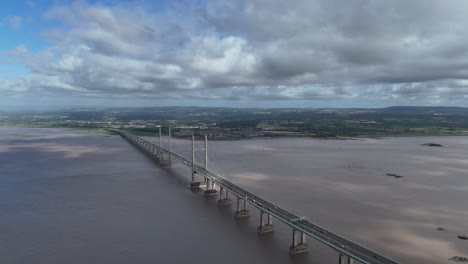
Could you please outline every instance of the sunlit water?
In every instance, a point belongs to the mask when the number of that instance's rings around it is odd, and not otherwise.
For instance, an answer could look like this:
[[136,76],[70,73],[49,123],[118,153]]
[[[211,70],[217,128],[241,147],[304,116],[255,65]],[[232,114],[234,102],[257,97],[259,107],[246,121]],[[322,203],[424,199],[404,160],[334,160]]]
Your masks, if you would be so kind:
[[[54,129],[37,129],[0,127],[0,263],[202,263],[216,261],[226,263],[337,263],[337,254],[309,238],[310,252],[305,256],[289,257],[290,229],[276,221],[276,233],[262,236],[257,234],[258,212],[252,210],[252,218],[241,221],[233,219],[234,208],[218,208],[216,198],[206,199],[201,192],[192,192],[187,188],[190,178],[189,170],[178,164],[163,168],[159,167],[120,137]],[[305,139],[268,139],[209,142],[209,167],[249,190],[285,208],[405,263],[455,263],[447,260],[453,256],[468,256],[468,242],[458,239],[457,235],[468,233],[468,137],[451,137],[447,138],[403,138],[374,140],[348,141]],[[191,142],[184,140],[173,140],[173,150],[190,158]],[[203,165],[203,142],[197,142],[196,161]],[[428,141],[443,144],[444,148],[420,146]],[[402,175],[400,179],[386,176],[387,172]],[[162,144],[168,145],[165,137]]]

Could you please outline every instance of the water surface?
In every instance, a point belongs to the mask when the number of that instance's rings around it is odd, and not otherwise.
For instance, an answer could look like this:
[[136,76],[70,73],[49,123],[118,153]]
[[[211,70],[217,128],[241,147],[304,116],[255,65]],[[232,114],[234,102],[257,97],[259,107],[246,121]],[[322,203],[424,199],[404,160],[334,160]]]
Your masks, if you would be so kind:
[[292,259],[287,254],[289,243],[282,235],[260,236],[256,234],[257,219],[255,215],[248,221],[236,221],[233,216],[232,208],[218,208],[215,199],[206,199],[202,193],[192,193],[187,187],[188,182],[187,171],[177,166],[167,169],[160,168],[120,137],[52,129],[7,128],[0,126],[0,263],[5,264],[33,263],[37,264],[90,263],[203,263],[220,260],[224,263],[320,263],[322,255],[311,255]]
[[[401,138],[351,140],[333,140],[293,138],[209,142],[209,167],[249,190],[315,222],[405,263],[454,263],[448,259],[454,256],[468,256],[468,242],[458,239],[457,235],[468,233],[468,137],[409,137]],[[175,140],[172,148],[190,158],[190,142],[185,140]],[[197,161],[203,165],[203,142],[197,142]],[[444,147],[427,147],[424,143],[439,143]],[[403,176],[398,179],[387,174]],[[167,139],[163,139],[163,145],[167,146]]]
[[[276,233],[264,236],[255,233],[259,220],[257,211],[252,210],[252,218],[241,221],[233,219],[234,208],[218,208],[216,198],[206,199],[201,192],[192,192],[187,188],[191,172],[178,163],[168,167],[159,167],[120,137],[55,129],[41,129],[0,127],[0,263],[204,263],[208,261],[220,261],[227,263],[337,263],[337,253],[309,239],[310,254],[296,257],[289,257],[290,229],[276,221]],[[257,139],[253,140],[209,142],[209,167],[247,189],[287,209],[405,263],[455,263],[448,258],[468,255],[468,242],[458,239],[456,235],[468,233],[468,137],[434,137],[430,138],[397,138],[348,141],[309,139]],[[173,150],[190,158],[191,141],[173,139]],[[197,142],[196,161],[203,165],[203,142]],[[426,142],[441,143],[443,148],[420,146]],[[388,177],[387,173],[400,175],[404,178]],[[162,142],[167,147],[167,138]]]

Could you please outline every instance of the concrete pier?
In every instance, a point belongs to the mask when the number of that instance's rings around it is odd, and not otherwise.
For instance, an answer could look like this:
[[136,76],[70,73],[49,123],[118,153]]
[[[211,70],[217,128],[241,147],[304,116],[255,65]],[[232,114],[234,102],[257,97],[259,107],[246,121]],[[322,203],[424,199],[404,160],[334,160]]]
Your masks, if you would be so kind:
[[208,179],[205,192],[206,197],[207,196],[211,196],[216,195],[217,191],[218,190],[214,189],[214,184],[211,180],[211,183]]
[[242,218],[251,216],[250,215],[250,211],[248,210],[239,210],[241,211],[236,211],[235,213],[235,217],[238,218]]
[[199,188],[207,185],[206,184],[205,182],[194,182],[190,184],[190,187],[193,188]]
[[[269,214],[265,212],[261,211],[260,214],[260,225],[258,228],[258,232],[261,233],[267,233],[272,232],[274,231],[274,227],[272,223],[272,216]],[[266,224],[265,222],[264,220],[266,220]]]
[[[245,200],[241,199],[242,198],[237,197],[237,209],[235,214],[233,215],[237,218],[241,218],[248,217],[250,216],[250,211],[246,209],[246,204]],[[244,206],[241,209],[241,201],[243,201]]]
[[[227,206],[232,204],[230,197],[229,199],[229,194],[228,190],[223,190],[225,189],[222,187],[220,187],[220,197],[218,201],[218,205],[221,206]],[[223,199],[223,192],[225,191],[225,196]]]
[[[160,165],[171,165],[171,160],[169,158],[167,159],[164,158],[164,152],[162,151],[158,151],[158,152],[159,157],[158,155],[156,158],[158,161]],[[170,157],[169,154],[168,157]]]
[[354,262],[354,260],[350,257],[343,254],[339,254],[339,260],[338,264],[353,264]]
[[308,252],[308,246],[306,242],[306,234],[300,231],[293,229],[292,232],[292,244],[289,250],[289,254],[294,255]]
[[159,160],[159,164],[162,165],[171,165],[171,160],[162,158],[160,159]]
[[203,181],[201,183],[200,181],[200,186],[208,186],[209,182],[209,179],[205,177]]
[[[246,209],[246,201],[240,198],[237,198],[237,211],[235,212],[235,216],[236,218],[240,218],[249,217],[250,215],[250,211]],[[240,206],[241,202],[241,199],[243,202],[243,207],[242,210]]]

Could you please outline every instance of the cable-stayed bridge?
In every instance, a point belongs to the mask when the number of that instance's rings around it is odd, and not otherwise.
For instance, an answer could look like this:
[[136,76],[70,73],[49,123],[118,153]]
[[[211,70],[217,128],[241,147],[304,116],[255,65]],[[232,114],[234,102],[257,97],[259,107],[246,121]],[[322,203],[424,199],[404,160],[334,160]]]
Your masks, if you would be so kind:
[[[191,187],[195,188],[206,186],[205,195],[217,195],[218,191],[215,189],[215,185],[219,186],[219,198],[218,205],[231,205],[230,195],[237,197],[237,210],[235,214],[236,217],[247,217],[251,214],[245,205],[249,204],[260,211],[260,224],[258,228],[258,232],[265,233],[274,231],[274,227],[272,222],[274,218],[284,223],[292,228],[292,241],[290,249],[290,254],[298,254],[308,252],[308,247],[306,241],[308,236],[328,246],[337,252],[338,264],[350,264],[356,261],[367,264],[395,264],[400,263],[369,248],[354,242],[330,230],[310,222],[306,219],[277,206],[270,202],[236,185],[229,181],[221,175],[207,169],[207,139],[205,135],[205,163],[203,167],[195,163],[194,148],[194,138],[192,135],[192,160],[187,159],[173,152],[171,148],[171,137],[169,128],[169,149],[161,147],[161,132],[159,135],[159,143],[155,144],[141,138],[133,134],[119,130],[111,130],[127,140],[152,158],[158,160],[161,164],[168,165],[173,161],[179,162],[191,169],[192,182]],[[205,179],[200,182],[195,182],[195,173],[201,176]]]

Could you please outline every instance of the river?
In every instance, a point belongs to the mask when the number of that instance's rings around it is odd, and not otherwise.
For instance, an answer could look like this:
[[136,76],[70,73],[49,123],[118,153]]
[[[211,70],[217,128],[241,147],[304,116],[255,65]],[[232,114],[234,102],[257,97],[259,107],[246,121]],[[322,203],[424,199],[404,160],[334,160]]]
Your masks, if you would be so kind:
[[[0,263],[203,263],[209,261],[228,263],[337,263],[337,253],[309,239],[310,253],[290,258],[288,251],[291,229],[275,221],[276,233],[265,235],[257,235],[258,213],[253,209],[250,219],[237,220],[233,218],[234,207],[218,208],[215,197],[206,199],[202,192],[192,192],[187,188],[191,173],[180,164],[161,168],[120,137],[57,129],[0,127]],[[455,263],[447,259],[456,256],[468,256],[468,242],[458,239],[457,235],[468,233],[468,137],[435,137],[431,138],[402,138],[347,140],[327,140],[295,138],[208,142],[209,167],[245,188],[293,212],[405,263]],[[191,141],[173,139],[173,149],[189,158]],[[196,161],[203,164],[203,142],[197,142]],[[444,147],[430,147],[420,145],[429,142],[441,143]],[[390,177],[387,173],[404,176],[400,178]],[[167,146],[167,138],[163,138],[163,144]]]

